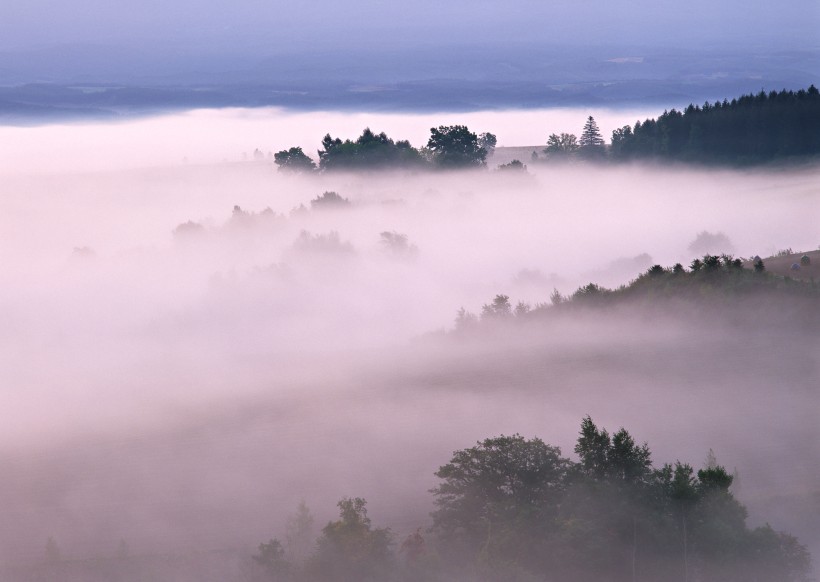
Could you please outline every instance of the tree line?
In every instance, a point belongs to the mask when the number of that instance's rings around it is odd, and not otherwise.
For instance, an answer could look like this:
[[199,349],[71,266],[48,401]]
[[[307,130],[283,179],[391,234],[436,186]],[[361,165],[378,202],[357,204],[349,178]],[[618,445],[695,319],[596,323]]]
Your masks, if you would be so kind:
[[589,416],[583,419],[574,449],[578,461],[564,457],[560,449],[537,438],[528,439],[518,435],[492,437],[457,452],[434,473],[439,483],[431,490],[435,505],[431,524],[399,540],[388,528],[373,527],[363,498],[344,498],[338,503],[339,519],[328,522],[308,553],[296,550],[306,547],[288,540],[303,539],[306,528],[291,525],[312,523],[304,505],[293,519],[284,544],[277,539],[261,544],[254,558],[260,579],[282,581],[331,581],[336,582],[474,580],[499,581],[558,580],[628,582],[658,580],[693,582],[766,580],[770,582],[808,580],[811,556],[798,540],[767,525],[750,529],[746,524],[747,512],[730,491],[735,477],[718,464],[711,450],[701,470],[681,461],[654,466],[648,444],[639,444],[625,428],[612,433],[597,426]]
[[[708,308],[721,308],[743,299],[763,299],[780,298],[794,307],[806,304],[812,311],[803,316],[802,321],[806,324],[820,321],[816,304],[820,297],[820,284],[814,280],[802,281],[769,273],[762,258],[755,256],[748,259],[736,258],[729,254],[715,255],[707,254],[690,262],[688,269],[679,263],[667,268],[656,264],[627,284],[612,290],[591,282],[569,295],[562,295],[556,288],[547,301],[532,305],[523,301],[513,305],[508,295],[499,294],[489,303],[483,305],[479,315],[460,307],[455,317],[455,332],[464,334],[479,330],[483,323],[490,328],[505,322],[533,320],[550,314],[580,309],[604,307],[630,303],[639,303],[645,308],[665,309],[671,302],[688,301],[704,311]],[[805,254],[800,260],[803,265],[809,265],[810,258]]]
[[[579,136],[570,133],[550,134],[543,149],[531,155],[534,162],[564,162],[572,160],[622,162],[634,160],[656,160],[741,165],[764,163],[784,159],[797,159],[820,154],[820,91],[812,84],[808,89],[761,92],[701,105],[691,104],[682,111],[672,109],[657,117],[613,130],[610,145],[606,143],[594,118],[588,117]],[[477,134],[462,125],[432,127],[426,147],[415,148],[406,140],[394,141],[383,132],[376,134],[367,127],[356,140],[335,138],[328,134],[322,140],[322,148],[318,150],[318,165],[298,146],[274,153],[274,160],[280,170],[300,173],[321,171],[402,168],[484,168],[497,143],[496,135],[488,132]],[[502,169],[526,169],[520,161],[516,160]]]
[[322,147],[318,152],[319,166],[299,146],[275,153],[273,159],[281,171],[307,173],[318,171],[387,169],[402,168],[414,169],[423,168],[473,168],[486,167],[486,158],[496,147],[497,137],[490,133],[477,134],[462,125],[431,127],[431,134],[426,146],[422,148],[415,148],[406,140],[395,141],[382,132],[377,134],[367,127],[356,140],[334,138],[328,133],[322,140]]
[[613,131],[610,144],[606,145],[593,116],[588,117],[580,137],[569,133],[551,134],[541,156],[533,151],[533,161],[566,161],[574,159],[619,162],[634,160],[655,160],[737,165],[747,165],[820,155],[820,91],[812,84],[808,89],[742,95],[738,98],[699,105],[691,104],[682,111],[671,109],[657,118],[624,126]]
[[687,161],[744,164],[762,163],[784,158],[810,156],[820,153],[820,91],[812,84],[808,89],[796,91],[764,92],[745,95],[735,99],[704,103],[702,107],[691,104],[682,111],[672,110],[666,111],[659,117],[615,130],[612,137],[611,157],[616,160],[652,158]]

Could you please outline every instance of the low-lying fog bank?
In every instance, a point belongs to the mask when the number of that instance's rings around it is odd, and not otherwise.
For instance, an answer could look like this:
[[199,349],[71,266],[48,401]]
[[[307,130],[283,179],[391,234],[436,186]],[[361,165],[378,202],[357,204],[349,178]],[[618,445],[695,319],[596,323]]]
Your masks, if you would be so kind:
[[[681,459],[699,466],[710,449],[740,476],[736,495],[750,507],[752,521],[767,520],[820,550],[815,524],[820,480],[816,466],[819,365],[816,334],[784,322],[741,331],[722,322],[648,321],[628,315],[572,320],[497,342],[459,343],[424,334],[451,327],[460,306],[476,312],[499,292],[533,304],[547,301],[554,288],[566,294],[591,281],[608,286],[623,284],[653,264],[687,263],[704,252],[767,256],[780,249],[811,250],[819,245],[820,170],[737,172],[632,167],[531,166],[525,176],[490,172],[287,177],[265,162],[101,171],[20,171],[5,166],[0,187],[0,425],[2,462],[0,552],[7,560],[38,559],[51,535],[65,556],[83,558],[114,553],[121,537],[135,554],[230,548],[251,552],[258,543],[280,534],[286,517],[304,498],[322,524],[335,515],[335,502],[344,495],[366,497],[374,523],[407,535],[430,508],[433,473],[456,450],[502,432],[541,437],[570,455],[579,420],[586,414],[650,442],[657,462]],[[335,191],[350,204],[311,203],[327,191]]]

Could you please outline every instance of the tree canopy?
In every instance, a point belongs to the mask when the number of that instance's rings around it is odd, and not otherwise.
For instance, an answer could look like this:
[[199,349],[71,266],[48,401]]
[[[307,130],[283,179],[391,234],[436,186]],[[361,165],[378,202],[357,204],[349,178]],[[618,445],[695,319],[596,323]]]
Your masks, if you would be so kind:
[[808,89],[795,91],[775,91],[744,95],[735,99],[705,103],[701,106],[691,104],[682,111],[674,109],[665,112],[656,119],[649,119],[615,130],[612,136],[611,157],[616,160],[655,158],[714,163],[751,164],[792,157],[816,155],[820,152],[820,91],[812,84]]
[[733,477],[713,460],[696,473],[690,465],[678,462],[653,468],[648,444],[639,444],[623,427],[613,434],[599,428],[588,415],[583,419],[575,450],[580,460],[576,463],[562,457],[560,450],[536,438],[528,440],[518,435],[494,437],[453,454],[452,460],[437,471],[440,484],[432,490],[436,498],[433,527],[442,541],[442,551],[450,560],[473,560],[483,577],[494,580],[519,578],[523,572],[535,577],[548,571],[555,579],[587,581],[660,580],[678,577],[670,572],[681,572],[680,580],[746,581],[766,571],[765,580],[803,580],[809,570],[809,553],[791,535],[779,533],[767,526],[751,529],[746,526],[746,511],[730,492]]
[[605,144],[599,129],[593,117],[589,116],[583,128],[581,136],[578,141],[578,152],[580,156],[586,159],[601,159],[606,155]]
[[315,162],[303,152],[301,147],[292,147],[289,149],[274,153],[275,164],[278,166],[280,171],[299,173],[315,171],[316,167]]
[[553,133],[548,138],[546,147],[543,151],[547,156],[549,160],[564,160],[568,159],[576,153],[579,147],[577,138],[574,134],[562,133],[560,135]]
[[[610,433],[587,416],[582,420],[575,447],[577,462],[563,456],[560,449],[536,437],[526,438],[517,434],[487,438],[457,452],[434,473],[439,483],[431,490],[435,506],[432,527],[423,534],[420,527],[406,537],[395,554],[390,529],[373,527],[363,498],[344,497],[338,502],[339,518],[324,526],[311,555],[302,562],[290,559],[277,539],[260,545],[255,560],[267,580],[300,582],[431,581],[466,579],[492,582],[554,580],[625,582],[667,580],[681,580],[685,582],[808,581],[811,555],[794,537],[766,526],[751,528],[746,525],[747,511],[734,497],[731,488],[735,478],[719,465],[711,449],[704,466],[697,471],[689,464],[678,461],[654,467],[649,445],[637,441],[624,427]],[[309,525],[309,514],[303,505],[300,511]]]
[[433,163],[442,168],[459,168],[482,167],[486,165],[487,150],[480,145],[478,137],[465,126],[461,125],[441,126],[429,129],[431,133],[427,146],[431,153]]
[[408,141],[402,140],[395,142],[383,132],[376,134],[369,128],[365,128],[360,136],[354,142],[348,139],[343,141],[328,134],[322,139],[322,148],[318,152],[320,169],[325,170],[347,169],[345,170],[407,167],[418,166],[424,164],[424,159],[417,149],[413,148]]

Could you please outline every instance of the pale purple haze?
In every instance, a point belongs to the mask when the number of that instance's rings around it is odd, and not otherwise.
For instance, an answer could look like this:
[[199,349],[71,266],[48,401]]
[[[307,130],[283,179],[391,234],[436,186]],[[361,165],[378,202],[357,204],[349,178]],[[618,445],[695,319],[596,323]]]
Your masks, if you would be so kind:
[[[366,125],[419,144],[433,117],[319,115],[316,119],[279,112],[201,112],[123,124],[0,128],[6,161],[0,170],[0,355],[0,453],[10,468],[1,492],[5,514],[0,543],[8,558],[38,557],[48,536],[55,536],[66,556],[89,557],[114,551],[115,541],[125,537],[134,553],[237,547],[248,554],[257,543],[280,533],[285,518],[303,497],[323,521],[343,494],[368,497],[374,520],[405,533],[424,524],[434,472],[452,451],[501,432],[540,436],[570,452],[579,418],[588,413],[608,427],[624,426],[653,447],[657,461],[689,460],[697,465],[713,447],[722,463],[737,470],[753,518],[799,534],[816,547],[805,509],[818,485],[817,467],[805,461],[817,452],[817,336],[744,337],[718,326],[707,335],[681,321],[581,320],[501,344],[452,347],[430,332],[450,328],[459,306],[476,312],[498,292],[529,303],[546,302],[554,287],[566,294],[589,282],[623,285],[647,267],[642,254],[663,265],[692,260],[688,246],[700,231],[723,232],[742,256],[818,246],[818,168],[747,171],[533,165],[523,177],[493,172],[283,176],[270,161],[242,161],[242,152],[318,142],[319,127],[352,138]],[[553,130],[572,130],[589,111],[474,114],[466,118],[476,131],[496,130],[501,144],[517,145]],[[329,189],[352,201],[349,210],[291,212]],[[379,240],[381,231],[404,233],[418,252],[394,255]],[[341,245],[310,249],[298,241],[303,230],[314,236],[337,232]],[[611,127],[633,121],[593,111]],[[190,220],[203,228],[175,230]]]

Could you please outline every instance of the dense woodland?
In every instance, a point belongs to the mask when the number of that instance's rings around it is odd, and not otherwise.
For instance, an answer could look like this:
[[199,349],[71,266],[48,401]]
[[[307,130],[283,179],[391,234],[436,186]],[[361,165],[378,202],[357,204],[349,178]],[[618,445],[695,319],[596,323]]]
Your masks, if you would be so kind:
[[762,91],[755,95],[749,94],[736,99],[704,103],[703,106],[690,105],[683,111],[669,110],[658,118],[635,123],[634,127],[626,126],[613,132],[610,158],[617,160],[654,158],[711,163],[752,164],[786,158],[810,156],[820,153],[820,91],[813,85],[806,90],[771,92]]
[[[579,137],[570,133],[550,134],[542,151],[533,153],[533,162],[564,162],[573,160],[622,162],[633,160],[662,160],[711,164],[746,165],[807,158],[820,153],[820,92],[813,84],[808,89],[752,94],[733,99],[688,106],[683,111],[669,110],[656,119],[650,119],[617,129],[613,132],[610,145],[606,144],[593,117],[588,117]],[[426,147],[415,148],[406,140],[395,141],[383,133],[376,134],[367,127],[356,141],[324,136],[318,155],[319,165],[298,147],[277,152],[273,158],[281,170],[296,172],[408,168],[412,169],[431,168],[445,169],[486,167],[486,160],[496,147],[497,137],[492,133],[475,134],[464,125],[433,127]],[[517,159],[514,165],[504,165],[502,169],[526,170]]]

